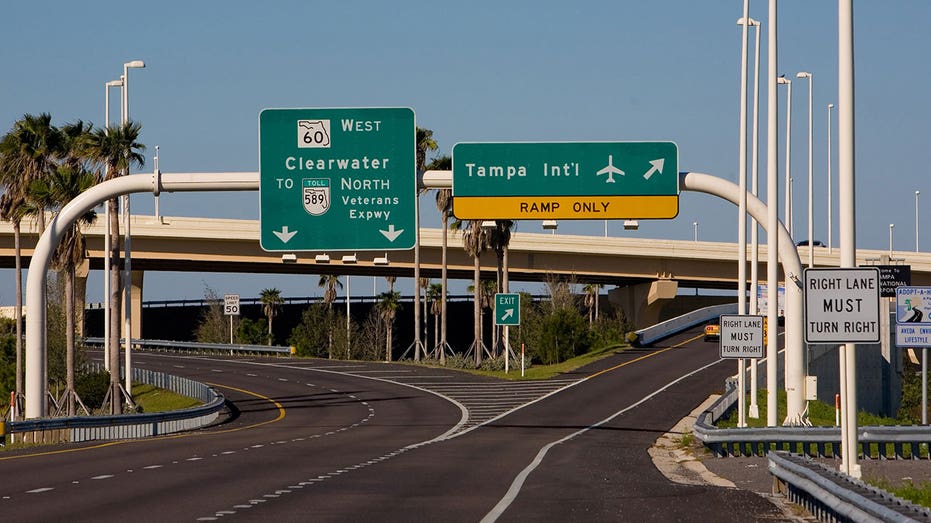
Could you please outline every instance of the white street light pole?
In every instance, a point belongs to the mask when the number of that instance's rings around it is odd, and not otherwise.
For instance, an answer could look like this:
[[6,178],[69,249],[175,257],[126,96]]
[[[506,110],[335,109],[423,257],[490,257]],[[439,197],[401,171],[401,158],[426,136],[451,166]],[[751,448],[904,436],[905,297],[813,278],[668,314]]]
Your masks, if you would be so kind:
[[[767,313],[767,320],[769,325],[777,326],[778,280],[778,238],[774,231],[778,230],[778,160],[777,156],[778,144],[777,134],[778,106],[776,94],[778,65],[777,40],[777,0],[769,0],[768,9],[768,60],[767,93],[767,203],[768,210],[767,221],[767,297],[769,305]],[[767,361],[767,426],[777,426],[777,355],[778,347],[777,336],[768,336],[766,349]]]
[[808,256],[808,267],[812,268],[814,264],[814,246],[813,241],[814,237],[813,224],[813,151],[812,143],[813,137],[813,107],[812,103],[813,77],[812,73],[808,72],[798,72],[796,78],[807,78],[809,82],[808,99],[808,212],[808,239],[809,243]]
[[[751,190],[754,197],[758,195],[759,113],[760,43],[760,22],[750,18],[749,23],[750,27],[755,27],[755,54],[754,71],[752,156],[751,163]],[[757,297],[759,276],[758,272],[759,240],[759,229],[756,218],[751,218],[751,251],[749,301],[749,312],[752,316],[758,313],[758,306]],[[756,360],[751,360],[750,371],[750,403],[748,411],[748,416],[755,419],[759,418],[759,409],[757,400],[758,378],[758,365]],[[738,25],[743,25],[743,19],[738,19]]]
[[791,165],[791,118],[792,88],[791,81],[783,75],[778,78],[777,83],[787,85],[786,124],[786,142],[785,146],[786,150],[785,181],[785,193],[784,223],[789,231],[792,238],[795,239],[792,217],[792,208]]
[[[853,26],[853,0],[838,0],[838,151],[840,244],[841,252],[840,267],[856,267],[855,158],[855,106]],[[844,360],[844,372],[842,379],[846,394],[842,398],[842,406],[845,410],[842,421],[842,471],[856,478],[862,477],[858,462],[856,367],[856,343],[845,343],[839,356]]]
[[693,221],[693,239],[696,243],[698,240],[698,223],[697,221]]
[[[105,298],[104,321],[104,359],[105,369],[110,371],[110,351],[114,349],[110,346],[110,328],[111,306],[112,300],[110,288],[111,280],[110,276],[111,268],[111,263],[110,256],[111,246],[110,209],[109,205],[105,205],[105,230],[104,261],[104,294]],[[110,124],[110,119],[109,110],[110,106],[109,91],[111,87],[118,87],[122,88],[123,84],[122,79],[105,82],[105,107],[104,130],[107,134]],[[108,168],[105,164],[104,178],[105,180],[109,174]]]
[[[746,300],[747,239],[746,234],[747,206],[747,116],[746,112],[747,100],[747,72],[749,16],[749,0],[744,0],[743,6],[741,49],[740,97],[739,120],[739,165],[738,242],[738,314],[743,315],[747,313]],[[746,390],[745,377],[746,373],[745,362],[744,358],[738,358],[738,386],[739,390],[738,411],[738,427],[746,427]]]
[[[131,350],[132,328],[132,284],[131,261],[130,198],[128,194],[124,198],[124,217],[125,221],[124,244],[124,299],[125,303],[124,326],[125,360],[125,385],[126,393],[131,395]],[[129,68],[145,68],[145,63],[140,60],[134,60],[123,64],[122,115],[121,122],[124,126],[129,120],[128,72]],[[129,175],[129,165],[125,169],[125,175]]]
[[832,110],[834,107],[834,103],[829,103],[827,107],[827,181],[827,228],[828,252],[833,254],[832,233],[832,198],[832,131]]

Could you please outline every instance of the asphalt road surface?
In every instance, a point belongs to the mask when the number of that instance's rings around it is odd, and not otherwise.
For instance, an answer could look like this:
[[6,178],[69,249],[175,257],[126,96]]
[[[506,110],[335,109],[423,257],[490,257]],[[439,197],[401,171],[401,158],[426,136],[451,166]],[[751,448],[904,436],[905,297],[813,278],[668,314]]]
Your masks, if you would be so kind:
[[404,365],[320,360],[218,359],[140,353],[133,357],[138,366],[189,377],[215,386],[231,401],[230,415],[211,428],[175,436],[0,452],[0,519],[8,521],[368,521],[391,522],[428,521],[778,521],[782,513],[766,499],[746,490],[671,484],[654,467],[646,449],[713,391],[719,391],[735,365],[718,361],[716,344],[704,343],[697,329],[672,338],[651,349],[631,349],[575,372],[546,382],[505,382],[445,370]]

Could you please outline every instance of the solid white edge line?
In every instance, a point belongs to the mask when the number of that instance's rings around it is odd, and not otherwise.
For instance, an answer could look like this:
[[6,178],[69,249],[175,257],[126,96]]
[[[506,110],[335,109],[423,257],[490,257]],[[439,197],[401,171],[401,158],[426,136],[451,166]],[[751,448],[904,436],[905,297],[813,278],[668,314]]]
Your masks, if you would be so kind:
[[551,448],[557,445],[570,440],[594,428],[600,427],[621,415],[639,406],[676,384],[725,360],[719,359],[704,366],[694,370],[676,379],[646,396],[637,402],[596,423],[550,443],[542,447],[530,464],[517,475],[508,490],[498,503],[482,518],[481,523],[491,523],[496,521],[509,507],[517,497],[527,477],[537,468]]

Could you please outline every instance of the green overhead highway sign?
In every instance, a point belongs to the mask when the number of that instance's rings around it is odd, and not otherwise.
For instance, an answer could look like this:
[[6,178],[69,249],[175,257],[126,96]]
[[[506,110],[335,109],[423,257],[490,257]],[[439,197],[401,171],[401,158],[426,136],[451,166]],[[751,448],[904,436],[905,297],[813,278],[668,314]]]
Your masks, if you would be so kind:
[[674,218],[678,213],[678,153],[676,144],[671,142],[576,142],[530,143],[515,142],[511,143],[459,143],[453,147],[453,213],[459,219],[629,219]]
[[330,108],[326,109],[265,109],[259,114],[260,214],[260,246],[267,251],[284,251],[397,250],[413,248],[417,226],[415,213],[416,185],[414,112],[408,108]]
[[515,326],[520,325],[520,295],[516,293],[495,293],[495,305],[494,309],[495,321],[495,325],[504,326]]

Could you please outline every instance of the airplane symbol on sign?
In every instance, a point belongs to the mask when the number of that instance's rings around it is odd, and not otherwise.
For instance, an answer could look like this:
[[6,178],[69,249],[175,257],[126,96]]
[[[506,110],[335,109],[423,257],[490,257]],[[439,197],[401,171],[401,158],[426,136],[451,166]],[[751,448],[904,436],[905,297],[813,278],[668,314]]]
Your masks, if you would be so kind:
[[613,176],[617,174],[622,176],[625,175],[624,171],[615,167],[613,164],[613,155],[609,155],[608,160],[608,165],[597,172],[596,175],[609,174],[605,182],[606,183],[615,183]]

